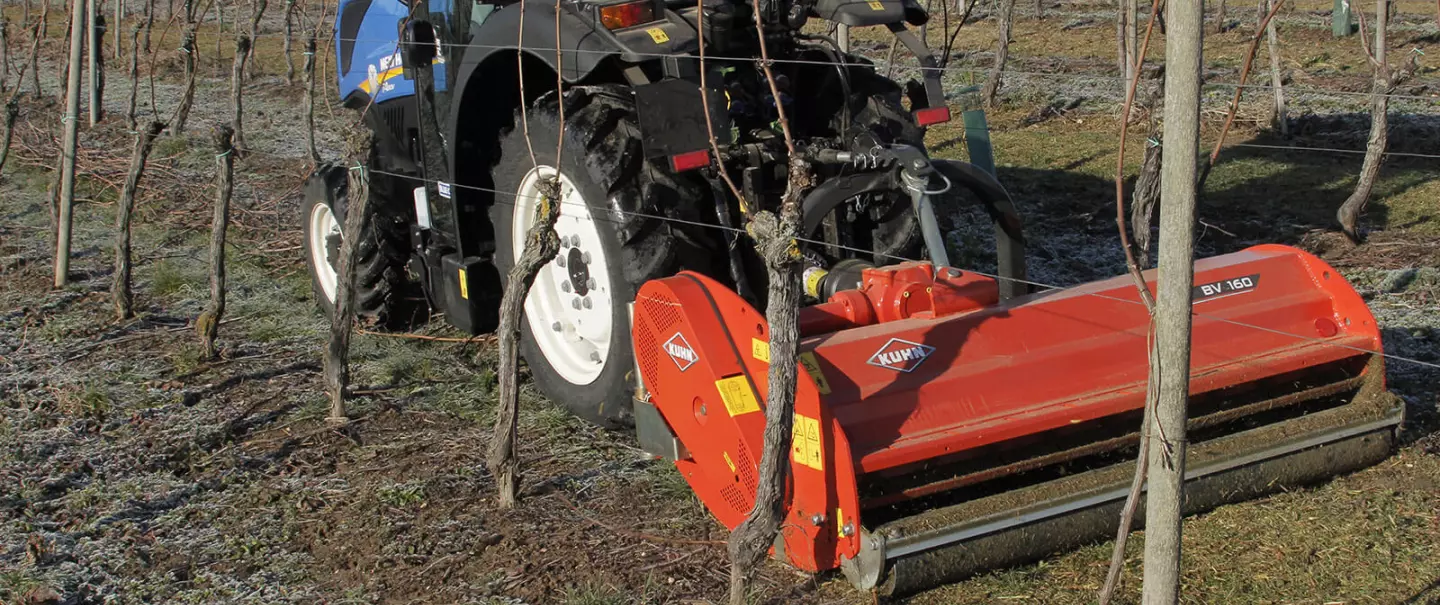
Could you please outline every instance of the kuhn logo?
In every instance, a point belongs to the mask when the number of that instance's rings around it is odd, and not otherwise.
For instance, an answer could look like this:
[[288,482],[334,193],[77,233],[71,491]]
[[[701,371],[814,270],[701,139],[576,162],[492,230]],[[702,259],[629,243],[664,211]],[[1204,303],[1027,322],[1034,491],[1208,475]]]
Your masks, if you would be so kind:
[[873,365],[907,373],[912,371],[933,353],[934,347],[916,343],[896,338],[892,338],[874,354],[870,358],[867,363]]
[[698,361],[698,355],[685,339],[681,333],[678,332],[663,344],[663,348],[676,364],[680,371],[684,372],[695,363]]

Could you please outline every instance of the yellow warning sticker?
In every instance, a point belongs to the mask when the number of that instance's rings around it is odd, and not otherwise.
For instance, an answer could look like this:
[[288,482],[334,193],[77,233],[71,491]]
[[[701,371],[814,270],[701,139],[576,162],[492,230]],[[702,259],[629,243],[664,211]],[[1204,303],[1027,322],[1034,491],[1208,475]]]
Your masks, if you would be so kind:
[[728,454],[728,452],[722,451],[722,455],[724,459],[732,473],[736,472],[736,466]]
[[813,352],[804,352],[799,355],[799,361],[815,383],[818,391],[821,395],[831,393],[831,389],[818,362],[818,359]]
[[874,11],[880,11],[884,10],[884,6],[881,1],[875,0],[869,0],[868,3],[869,7]]
[[468,300],[468,282],[466,269],[460,268],[458,271],[459,286],[462,299]]
[[663,29],[656,27],[645,30],[656,44],[662,44],[670,41],[669,37]]
[[793,458],[796,463],[818,470],[824,471],[823,456],[823,449],[820,436],[819,420],[796,413],[794,419],[792,442]]
[[770,362],[769,347],[768,342],[757,338],[752,338],[752,354],[754,358],[767,364]]
[[719,380],[715,383],[728,412],[731,417],[759,411],[758,401],[747,380],[743,374]]
[[835,514],[837,533],[840,538],[845,538],[844,521],[842,509],[840,507],[836,507]]

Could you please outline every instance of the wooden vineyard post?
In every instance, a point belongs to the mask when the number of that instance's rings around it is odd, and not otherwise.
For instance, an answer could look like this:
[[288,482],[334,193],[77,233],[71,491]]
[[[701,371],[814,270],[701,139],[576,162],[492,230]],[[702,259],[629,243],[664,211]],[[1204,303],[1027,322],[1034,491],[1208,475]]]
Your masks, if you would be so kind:
[[[1229,131],[1236,117],[1243,92],[1262,38],[1267,32],[1273,32],[1273,19],[1285,0],[1276,0],[1262,17],[1250,44],[1239,75],[1239,85],[1235,89],[1226,118],[1216,142],[1209,157],[1209,161],[1200,174],[1199,187],[1203,189],[1210,173],[1218,159]],[[1272,66],[1278,69],[1276,57],[1272,51]]]
[[[146,162],[154,141],[164,127],[163,122],[153,121],[143,131],[137,132],[129,170],[117,207],[116,223],[115,270],[111,291],[117,319],[121,321],[131,318],[134,314],[131,278],[132,270],[131,247],[131,222],[138,184],[143,174]],[[138,26],[132,29],[138,32]]]
[[[1271,84],[1273,91],[1272,123],[1282,136],[1288,136],[1288,119],[1286,113],[1286,106],[1283,77],[1281,65],[1277,27],[1272,18],[1265,26],[1265,32],[1269,56],[1271,76]],[[1265,0],[1266,11],[1273,10],[1272,6],[1284,0]]]
[[245,83],[244,71],[251,48],[251,39],[243,33],[237,35],[232,70],[231,92],[233,141],[238,153],[243,155],[248,149],[244,139],[243,126],[243,105],[242,96]]
[[98,124],[103,116],[103,97],[104,77],[102,39],[105,28],[103,18],[98,16],[97,4],[99,0],[86,0],[86,23],[88,63],[89,97],[89,123],[92,127]]
[[122,45],[120,33],[123,23],[125,8],[125,0],[111,0],[114,4],[114,13],[113,20],[108,24],[116,30],[113,47],[113,58],[118,59],[122,56]]
[[56,250],[54,262],[54,287],[59,288],[68,284],[68,277],[75,176],[75,159],[79,113],[80,81],[85,30],[83,26],[86,0],[72,0],[71,13],[76,26],[71,28],[66,95],[66,109],[63,118],[63,137],[61,147],[61,168],[59,176],[58,203],[56,226]]
[[1147,605],[1172,605],[1179,600],[1181,549],[1181,518],[1187,443],[1186,430],[1189,386],[1196,184],[1199,135],[1199,109],[1203,30],[1203,3],[1178,2],[1170,4],[1169,27],[1166,38],[1166,61],[1163,139],[1172,160],[1162,162],[1158,277],[1156,286],[1155,345],[1160,370],[1150,375],[1159,380],[1154,432],[1150,441],[1143,585],[1143,602]]
[[285,59],[286,69],[286,73],[285,77],[287,85],[294,85],[295,68],[292,51],[293,37],[293,23],[296,0],[286,0],[284,23],[283,46],[283,52]]
[[143,21],[144,19],[144,28],[142,36],[142,45],[143,51],[148,55],[151,51],[151,32],[153,24],[154,14],[154,4],[155,0],[143,0],[144,4]]
[[1119,72],[1126,83],[1134,79],[1134,70],[1138,69],[1142,59],[1137,59],[1138,50],[1136,45],[1138,41],[1138,29],[1136,13],[1138,8],[1136,0],[1116,0],[1117,10],[1116,32],[1117,50],[1117,59],[1119,67]]
[[210,249],[210,299],[205,309],[195,321],[205,360],[217,357],[215,341],[225,310],[226,294],[225,244],[233,185],[234,149],[232,143],[233,132],[229,125],[217,124],[213,131],[216,154],[216,177],[217,195],[213,213]]
[[354,260],[357,256],[360,240],[356,235],[362,232],[369,209],[369,176],[364,162],[369,156],[369,150],[374,143],[371,133],[364,131],[351,138],[347,157],[350,167],[347,177],[347,205],[342,229],[343,237],[337,260],[337,281],[334,307],[331,319],[330,335],[324,358],[324,371],[330,398],[329,422],[342,424],[348,421],[344,392],[349,380],[349,343],[354,321]]
[[[1116,226],[1129,275],[1149,318],[1147,329],[1147,387],[1141,422],[1136,465],[1128,494],[1122,506],[1109,568],[1097,599],[1098,605],[1109,605],[1122,577],[1128,538],[1140,501],[1148,472],[1149,446],[1155,408],[1158,402],[1158,351],[1155,345],[1155,299],[1146,284],[1141,265],[1136,259],[1135,248],[1127,236],[1124,208],[1125,153],[1131,112],[1139,82],[1139,66],[1146,54],[1159,17],[1161,0],[1152,0],[1145,36],[1135,54],[1136,70],[1126,70],[1133,76],[1127,82],[1125,100],[1121,115],[1114,181]],[[1139,181],[1132,211],[1132,230],[1139,230],[1134,215],[1143,215],[1147,239],[1149,234],[1149,210],[1141,208]],[[1147,155],[1147,162],[1152,156],[1156,164],[1144,168],[1158,171],[1162,158],[1159,142],[1153,142],[1155,156]]]
[[222,43],[224,38],[225,20],[225,7],[224,0],[216,0],[217,20],[217,33],[215,43],[215,67],[218,73],[222,68],[220,64],[220,60],[222,52]]

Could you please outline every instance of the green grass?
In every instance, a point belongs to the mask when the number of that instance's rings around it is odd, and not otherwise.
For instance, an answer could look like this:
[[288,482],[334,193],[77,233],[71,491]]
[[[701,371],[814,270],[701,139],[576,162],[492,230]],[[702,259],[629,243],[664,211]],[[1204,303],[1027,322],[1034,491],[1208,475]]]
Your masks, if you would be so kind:
[[381,503],[394,508],[401,508],[424,507],[426,500],[425,484],[421,480],[401,483],[396,483],[379,486],[375,492],[375,496]]
[[27,569],[13,569],[5,571],[0,571],[0,600],[9,603],[20,603],[25,596],[33,590],[43,587],[46,583],[31,570]]
[[658,461],[646,467],[643,480],[646,484],[645,488],[647,492],[663,499],[681,501],[695,501],[694,493],[689,484],[670,461]]
[[162,158],[181,155],[190,152],[193,147],[189,138],[181,136],[163,136],[156,139],[153,145],[151,157]]
[[204,279],[196,274],[192,268],[169,259],[163,259],[150,266],[150,285],[148,289],[154,296],[164,298],[178,295],[185,291],[197,288],[204,283]]
[[[1266,499],[1230,505],[1185,521],[1183,538],[1182,599],[1183,603],[1401,603],[1440,580],[1440,457],[1407,450],[1381,464],[1312,489],[1285,493]],[[912,600],[915,605],[1007,602],[1043,603],[1059,605],[1092,603],[1103,578],[1112,545],[1102,542],[1029,566],[992,573],[926,593]],[[1143,533],[1132,536],[1127,553],[1126,581],[1121,593],[1120,603],[1138,602]]]
[[73,417],[90,419],[103,422],[109,413],[113,405],[110,395],[103,387],[93,383],[85,385],[77,392],[61,398],[61,409]]
[[566,605],[626,605],[635,602],[613,586],[598,584],[588,584],[586,585],[567,589],[562,601]]

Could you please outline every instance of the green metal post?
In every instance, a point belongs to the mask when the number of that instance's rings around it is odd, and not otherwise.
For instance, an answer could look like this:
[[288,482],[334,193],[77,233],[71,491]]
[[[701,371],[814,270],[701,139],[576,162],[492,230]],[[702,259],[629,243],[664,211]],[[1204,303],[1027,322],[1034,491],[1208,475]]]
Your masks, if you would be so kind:
[[1333,36],[1338,38],[1348,36],[1353,33],[1352,26],[1352,17],[1350,4],[1350,0],[1334,0],[1332,15],[1332,32]]
[[983,109],[973,109],[962,112],[962,117],[965,130],[965,137],[970,163],[984,170],[993,176],[997,175],[996,171],[989,129],[986,115]]

